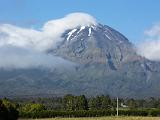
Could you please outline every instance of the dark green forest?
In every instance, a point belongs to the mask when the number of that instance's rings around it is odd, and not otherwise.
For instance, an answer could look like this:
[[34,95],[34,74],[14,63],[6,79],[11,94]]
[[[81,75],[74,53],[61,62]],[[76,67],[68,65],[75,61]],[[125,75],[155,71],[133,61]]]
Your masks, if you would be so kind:
[[[0,120],[16,120],[18,117],[23,118],[38,118],[59,117],[88,117],[107,116],[112,116],[116,115],[117,99],[115,98],[111,98],[111,97],[107,95],[108,96],[100,95],[102,96],[90,97],[88,98],[84,95],[77,96],[71,95],[67,95],[63,97],[38,98],[14,98],[10,99],[4,98],[0,100]],[[136,116],[160,116],[160,99],[150,97],[152,98],[144,99],[125,99],[119,98],[119,115]]]

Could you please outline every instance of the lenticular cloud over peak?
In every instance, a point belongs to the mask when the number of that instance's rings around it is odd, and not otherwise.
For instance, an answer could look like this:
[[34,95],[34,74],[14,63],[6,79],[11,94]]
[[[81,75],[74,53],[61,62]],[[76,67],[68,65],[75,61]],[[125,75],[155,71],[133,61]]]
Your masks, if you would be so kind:
[[58,19],[54,20],[51,20],[45,23],[43,27],[42,25],[41,31],[36,30],[32,29],[23,28],[8,24],[4,24],[0,25],[0,46],[7,45],[11,45],[21,47],[27,47],[41,51],[42,51],[46,50],[55,46],[56,42],[60,41],[61,39],[61,34],[67,30],[70,29],[72,29],[78,26],[88,26],[94,24],[94,25],[96,24],[96,20],[91,16],[85,13],[73,13],[68,15],[63,18]]
[[45,24],[44,25],[43,29],[42,27],[43,31],[44,31],[48,33],[53,33],[53,32],[57,33],[59,32],[63,32],[68,29],[72,29],[78,26],[86,26],[95,25],[97,24],[95,18],[94,18],[88,14],[84,13],[74,13],[70,14],[63,18],[49,21]]
[[[50,56],[44,55],[46,51],[56,46],[56,44],[62,40],[61,36],[66,30],[76,28],[74,27],[82,26],[86,26],[95,25],[97,24],[95,18],[94,19],[91,15],[84,13],[72,13],[62,18],[54,20],[51,20],[47,22],[42,26],[40,31],[38,30],[33,29],[29,28],[22,28],[14,25],[8,24],[0,24],[0,56],[5,59],[0,61],[0,67],[4,67],[7,66],[7,68],[12,64],[15,68],[19,66],[23,66],[24,69],[24,65],[17,65],[19,64],[23,64],[23,62],[17,62],[18,58],[24,58],[28,61],[23,61],[25,62],[25,66],[26,68],[31,67],[35,63],[36,59],[37,59],[35,54],[38,54],[39,58],[44,59],[42,60],[48,59],[52,59],[45,61],[47,62],[54,62],[52,57]],[[26,52],[28,56],[25,56],[25,52],[24,54],[17,54],[16,50],[20,51],[29,51],[30,52]],[[6,55],[9,53],[3,53],[6,51],[10,51],[14,48],[13,47],[18,49],[13,49],[16,51],[11,52],[9,56]],[[38,64],[38,66],[41,66],[41,63],[44,65],[50,66],[49,63],[45,63],[44,61]],[[13,60],[11,64],[12,56],[13,57],[16,56],[16,61],[15,63]],[[25,57],[29,56],[28,58]],[[46,57],[48,58],[43,58]]]

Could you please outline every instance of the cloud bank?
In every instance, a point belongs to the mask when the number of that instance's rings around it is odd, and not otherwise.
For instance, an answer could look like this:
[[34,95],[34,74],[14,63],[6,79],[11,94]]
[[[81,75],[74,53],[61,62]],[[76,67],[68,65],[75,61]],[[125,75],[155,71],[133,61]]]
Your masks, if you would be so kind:
[[46,54],[46,51],[55,47],[57,43],[58,43],[64,39],[62,38],[61,37],[62,33],[69,29],[72,29],[79,26],[84,26],[95,25],[97,24],[95,19],[91,16],[85,13],[73,13],[68,15],[63,18],[58,19],[49,21],[44,24],[40,30],[31,29],[23,28],[9,24],[0,24],[0,67],[7,68],[22,68],[37,67],[41,66],[45,67],[49,67],[57,65],[57,60],[62,62],[58,62],[59,65],[66,63],[63,59],[56,57],[52,55]]
[[[69,66],[70,67],[75,65],[74,63],[69,61],[65,60],[62,58],[48,54],[40,53],[42,52],[33,51],[25,49],[15,47],[11,46],[4,46],[6,47],[1,47],[0,52],[0,68],[10,69],[11,68],[19,68],[23,69],[30,68],[35,68],[39,67],[44,68],[48,68],[50,69],[62,67],[65,68]],[[6,54],[7,52],[7,56]]]
[[160,24],[156,24],[154,25],[149,29],[144,32],[145,36],[145,40],[141,43],[140,44],[138,47],[138,53],[142,56],[154,61],[160,61]]

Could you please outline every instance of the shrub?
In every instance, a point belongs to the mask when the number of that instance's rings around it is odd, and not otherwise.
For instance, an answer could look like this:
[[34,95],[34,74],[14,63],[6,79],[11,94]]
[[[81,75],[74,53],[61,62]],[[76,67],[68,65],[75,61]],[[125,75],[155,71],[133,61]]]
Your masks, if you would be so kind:
[[155,110],[150,110],[149,113],[149,115],[154,116],[160,116],[160,110],[158,109],[153,109]]
[[0,100],[0,120],[17,120],[18,118],[19,113],[18,112],[16,109],[16,108],[15,104],[14,104],[10,102],[6,99],[2,100]]
[[23,106],[22,105],[21,111],[26,112],[39,112],[45,110],[45,106],[41,104],[27,104]]

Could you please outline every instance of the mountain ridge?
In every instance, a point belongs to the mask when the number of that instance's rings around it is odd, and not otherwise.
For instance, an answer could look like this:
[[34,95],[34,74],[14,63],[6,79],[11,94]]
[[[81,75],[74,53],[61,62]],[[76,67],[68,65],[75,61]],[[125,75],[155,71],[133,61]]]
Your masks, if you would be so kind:
[[57,44],[57,47],[52,49],[48,50],[46,54],[52,54],[50,55],[61,57],[66,60],[75,63],[75,66],[68,66],[67,68],[62,65],[61,68],[53,68],[49,70],[40,68],[32,69],[19,69],[11,71],[3,70],[1,68],[0,75],[0,96],[11,95],[22,95],[51,94],[59,95],[66,94],[84,94],[88,96],[91,96],[103,94],[108,94],[112,96],[129,97],[134,97],[136,98],[156,96],[160,95],[160,83],[159,79],[160,67],[160,63],[151,61],[137,54],[134,45],[123,35],[109,26],[98,24],[99,25],[81,26],[68,30],[62,34],[63,40]]

